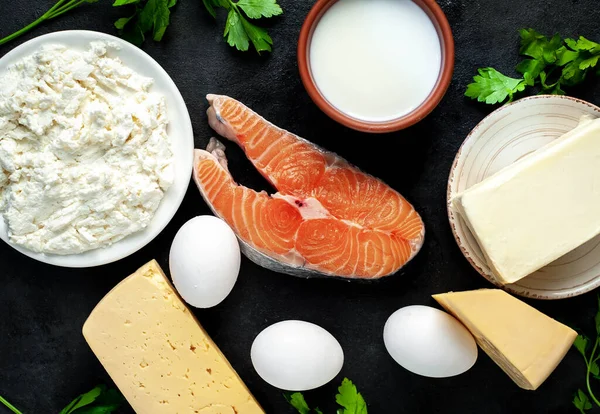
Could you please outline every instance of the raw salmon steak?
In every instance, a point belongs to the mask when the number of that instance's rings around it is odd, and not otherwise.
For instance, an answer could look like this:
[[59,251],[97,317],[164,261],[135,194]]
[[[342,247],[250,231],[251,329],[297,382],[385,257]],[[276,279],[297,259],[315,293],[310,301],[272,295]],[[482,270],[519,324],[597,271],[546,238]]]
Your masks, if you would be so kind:
[[424,241],[424,224],[415,209],[398,193],[381,181],[352,166],[340,157],[270,123],[236,100],[225,96],[207,95],[210,106],[208,111],[209,123],[216,132],[239,145],[256,168],[278,191],[273,195],[256,191],[236,183],[229,172],[223,144],[212,138],[206,150],[195,150],[194,179],[203,197],[215,214],[225,220],[237,234],[244,254],[259,265],[275,271],[300,276],[338,276],[348,278],[375,279],[395,273],[418,253]]

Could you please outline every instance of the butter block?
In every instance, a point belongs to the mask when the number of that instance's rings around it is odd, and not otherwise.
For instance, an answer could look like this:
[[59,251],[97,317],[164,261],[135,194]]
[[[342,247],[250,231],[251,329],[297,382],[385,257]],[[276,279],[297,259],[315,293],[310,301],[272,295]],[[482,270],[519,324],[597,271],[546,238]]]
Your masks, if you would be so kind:
[[152,260],[112,289],[93,310],[83,327],[83,335],[91,348],[137,414],[181,414],[185,413],[216,414],[265,414],[230,364],[179,297],[157,263]]
[[542,384],[558,365],[572,345],[577,335],[575,331],[538,311],[532,307],[499,289],[482,289],[473,291],[455,292],[433,295],[433,298],[446,310],[462,322],[473,335],[479,345],[519,387],[529,390],[535,390]]
[[454,207],[463,218],[476,239],[498,281],[503,284],[513,283],[545,266],[600,234],[600,137],[600,119],[587,119],[576,128],[537,151],[527,156],[456,196],[452,201]]

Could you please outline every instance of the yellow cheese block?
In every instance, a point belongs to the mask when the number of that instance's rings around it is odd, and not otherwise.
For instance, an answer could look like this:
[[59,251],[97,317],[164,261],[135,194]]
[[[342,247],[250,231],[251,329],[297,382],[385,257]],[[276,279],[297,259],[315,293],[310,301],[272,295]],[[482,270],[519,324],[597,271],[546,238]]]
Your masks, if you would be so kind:
[[442,307],[462,322],[474,336],[480,346],[511,378],[521,389],[536,390],[553,371],[563,358],[573,343],[577,335],[575,331],[547,316],[532,307],[499,289],[484,289],[464,292],[452,292],[432,296]]
[[156,261],[151,261],[112,289],[95,308],[83,326],[83,334],[91,348],[137,414],[181,414],[185,413],[214,414],[264,414],[264,412],[226,359],[176,293]]

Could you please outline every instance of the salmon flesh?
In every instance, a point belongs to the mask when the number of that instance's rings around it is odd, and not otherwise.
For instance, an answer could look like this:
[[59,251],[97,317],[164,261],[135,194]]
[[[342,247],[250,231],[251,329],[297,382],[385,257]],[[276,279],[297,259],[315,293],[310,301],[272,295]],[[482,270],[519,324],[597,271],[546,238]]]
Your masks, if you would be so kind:
[[227,222],[239,238],[243,253],[256,264],[278,272],[299,276],[332,276],[361,279],[375,279],[395,273],[417,254],[424,241],[424,225],[418,213],[401,195],[380,180],[362,172],[340,157],[270,123],[241,103],[227,96],[207,95],[210,106],[208,110],[209,123],[218,134],[238,144],[261,174],[278,190],[274,195],[256,191],[236,183],[228,170],[224,144],[212,138],[206,150],[195,150],[194,179],[204,199],[216,215]]

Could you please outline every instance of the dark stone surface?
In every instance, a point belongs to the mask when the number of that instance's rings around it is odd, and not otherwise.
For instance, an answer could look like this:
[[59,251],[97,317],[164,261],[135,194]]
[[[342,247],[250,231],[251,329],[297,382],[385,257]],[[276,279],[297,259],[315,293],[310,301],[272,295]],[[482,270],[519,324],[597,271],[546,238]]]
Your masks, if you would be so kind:
[[[172,23],[162,43],[147,42],[143,48],[169,72],[183,94],[191,114],[197,147],[204,147],[212,133],[207,124],[205,94],[209,92],[230,95],[246,103],[273,122],[343,156],[366,171],[381,178],[412,201],[427,224],[427,240],[422,252],[401,274],[370,284],[325,280],[304,280],[269,272],[245,260],[234,292],[217,308],[194,312],[268,413],[292,413],[279,391],[262,381],[253,370],[249,356],[252,340],[266,325],[285,319],[303,319],[320,324],[341,342],[347,358],[342,373],[331,384],[307,394],[307,398],[329,412],[334,412],[333,394],[343,375],[356,382],[369,404],[369,413],[552,413],[577,412],[571,404],[573,393],[584,386],[584,364],[573,350],[544,385],[536,392],[520,390],[482,351],[475,367],[457,378],[434,380],[413,375],[395,364],[385,350],[382,339],[383,326],[388,316],[400,307],[412,304],[435,305],[429,295],[443,291],[491,287],[469,265],[457,248],[448,226],[445,208],[446,181],[453,157],[465,136],[492,108],[466,101],[462,95],[477,66],[493,66],[510,75],[517,61],[518,28],[533,27],[544,33],[582,34],[596,40],[600,39],[598,2],[593,0],[439,0],[452,25],[456,42],[456,68],[453,81],[442,104],[423,122],[403,132],[382,136],[373,136],[351,131],[326,118],[308,98],[297,74],[296,45],[301,24],[313,1],[280,0],[286,15],[268,22],[275,45],[272,55],[259,56],[235,52],[222,40],[223,16],[215,23],[203,8],[201,0],[181,0],[172,16]],[[61,269],[32,261],[0,242],[0,393],[28,414],[51,414],[57,412],[75,396],[110,380],[81,335],[82,324],[93,307],[116,283],[153,257],[166,269],[170,243],[178,228],[189,219],[209,211],[192,185],[174,221],[151,243],[133,256],[111,265],[85,270]],[[27,39],[55,30],[86,29],[115,33],[111,23],[124,12],[113,9],[108,0],[102,0],[47,23],[22,38],[0,48],[0,56]],[[597,304],[595,292],[572,299],[551,302],[527,301],[542,311],[575,327],[590,329]],[[0,34],[12,33],[42,14],[53,1],[0,0]],[[228,151],[234,176],[246,185],[266,188],[265,184],[239,150],[230,145]],[[571,93],[596,103],[600,95],[600,87],[594,81]]]

